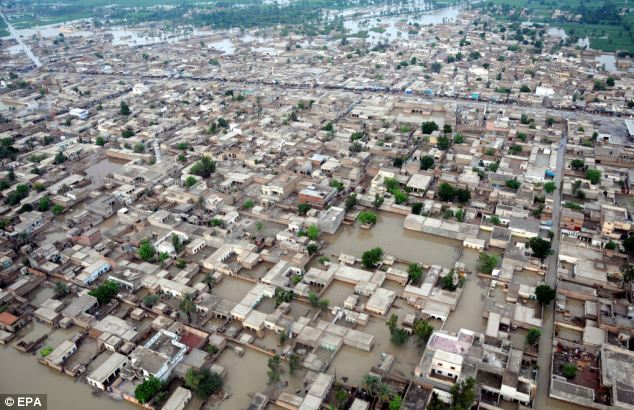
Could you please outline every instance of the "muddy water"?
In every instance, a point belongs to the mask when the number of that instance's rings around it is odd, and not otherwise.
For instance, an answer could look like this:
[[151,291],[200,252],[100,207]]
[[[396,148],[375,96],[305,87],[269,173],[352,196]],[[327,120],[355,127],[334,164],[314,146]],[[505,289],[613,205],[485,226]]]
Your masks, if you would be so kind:
[[244,297],[256,284],[246,281],[226,276],[218,283],[213,285],[211,292],[216,295],[236,303],[240,302]]
[[[132,404],[125,402],[116,402],[105,396],[94,397],[88,385],[81,382],[76,382],[71,378],[38,363],[35,356],[21,353],[10,346],[0,346],[0,363],[4,372],[3,377],[0,377],[0,393],[42,393],[47,394],[48,410],[109,410],[114,408],[121,409],[135,409]],[[47,345],[56,346],[73,334],[73,330],[65,330],[57,329],[45,343]],[[27,336],[30,340],[33,336],[49,332],[51,330],[40,324],[31,324],[25,333],[31,333]],[[14,343],[19,339],[14,339]]]
[[458,250],[461,245],[460,241],[455,241],[418,232],[403,229],[404,216],[383,212],[379,212],[378,221],[371,230],[361,229],[358,224],[350,225],[342,225],[334,235],[325,235],[324,239],[328,242],[328,247],[324,250],[324,254],[332,258],[331,253],[338,257],[341,252],[359,257],[367,250],[374,247],[382,247],[385,253],[407,260],[427,264],[437,264],[447,267],[451,267],[458,256]]
[[[246,348],[244,354],[241,358],[232,349],[226,349],[220,356],[216,363],[222,366],[228,371],[224,381],[224,389],[231,397],[214,407],[225,409],[242,409],[247,408],[251,400],[250,396],[256,393],[263,392],[268,388],[267,383],[267,368],[268,356]],[[282,367],[286,367],[283,363]]]

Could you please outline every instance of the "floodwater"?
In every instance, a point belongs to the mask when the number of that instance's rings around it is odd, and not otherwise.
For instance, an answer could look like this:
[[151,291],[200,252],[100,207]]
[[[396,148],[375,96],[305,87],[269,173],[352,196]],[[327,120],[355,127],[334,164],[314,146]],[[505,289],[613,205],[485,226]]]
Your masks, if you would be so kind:
[[234,278],[226,275],[220,282],[213,285],[211,292],[216,295],[236,303],[239,303],[256,284],[247,281]]
[[119,169],[122,165],[127,163],[129,161],[122,160],[118,160],[107,157],[85,169],[87,176],[91,178],[92,182],[90,186],[93,190],[101,187],[104,183],[103,181],[105,176]]
[[374,247],[381,247],[385,253],[405,260],[429,265],[436,264],[446,267],[453,267],[454,262],[458,259],[461,242],[405,229],[403,228],[404,216],[386,212],[378,212],[378,222],[369,230],[362,229],[359,224],[341,226],[334,235],[325,235],[324,239],[328,242],[323,254],[328,256],[334,261],[342,253],[353,255],[359,258],[365,251]]
[[482,315],[488,290],[488,286],[481,281],[476,274],[468,276],[459,301],[455,311],[450,314],[444,325],[444,330],[451,332],[456,333],[462,328],[472,330],[478,332],[484,332],[486,328],[486,321]]
[[[224,391],[230,395],[228,399],[219,404],[218,408],[227,409],[246,409],[251,401],[250,395],[263,392],[268,388],[267,383],[268,379],[267,372],[268,355],[256,352],[250,349],[245,349],[243,357],[239,357],[231,348],[226,348],[215,363],[219,364],[227,370],[227,374],[224,380]],[[282,362],[282,368],[287,368],[286,363]]]
[[[407,37],[408,32],[401,29],[404,25],[418,23],[420,26],[441,24],[455,20],[458,16],[460,12],[460,8],[456,7],[450,7],[441,9],[429,11],[422,14],[414,14],[407,16],[399,15],[395,16],[375,17],[364,19],[351,19],[344,21],[344,27],[351,35],[360,31],[368,31],[366,41],[373,45],[383,42],[392,42],[402,37]],[[381,27],[384,31],[381,33],[369,30],[374,27]],[[405,24],[400,27],[400,23]]]
[[[0,346],[0,362],[5,372],[0,379],[0,393],[40,393],[47,394],[48,410],[110,410],[114,408],[121,409],[134,409],[135,406],[127,402],[116,402],[104,395],[97,397],[93,396],[91,388],[86,384],[76,381],[72,378],[38,363],[34,355],[21,353],[10,346],[20,339],[16,337],[11,345]],[[58,328],[44,343],[53,347],[72,336],[76,329],[63,330]],[[51,329],[38,323],[31,323],[21,334],[28,334],[28,339],[50,332]]]

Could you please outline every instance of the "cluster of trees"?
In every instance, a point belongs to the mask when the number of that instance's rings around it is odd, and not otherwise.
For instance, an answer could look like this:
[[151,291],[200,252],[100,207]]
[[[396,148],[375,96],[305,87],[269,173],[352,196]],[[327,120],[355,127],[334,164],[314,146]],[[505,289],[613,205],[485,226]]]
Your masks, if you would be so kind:
[[119,290],[119,285],[113,281],[109,280],[104,283],[95,289],[90,291],[89,294],[95,297],[101,305],[107,304],[110,300],[116,296]]
[[358,218],[359,222],[363,224],[374,225],[377,221],[377,216],[374,212],[368,211],[363,211],[359,213]]
[[308,295],[308,299],[311,305],[312,306],[324,310],[322,309],[327,309],[329,306],[329,300],[324,298],[325,299],[319,299],[318,295],[314,292],[310,291]]
[[366,251],[362,255],[362,264],[365,268],[370,269],[374,268],[382,261],[384,252],[382,248],[376,247]]
[[195,163],[190,169],[191,174],[204,178],[208,178],[214,173],[216,169],[216,165],[215,161],[211,160],[209,157],[203,156],[200,160]]
[[408,195],[400,189],[398,181],[394,178],[385,178],[384,183],[386,187],[388,192],[393,195],[396,203],[401,204],[407,202],[408,198]]
[[218,374],[210,371],[209,369],[205,368],[199,371],[192,368],[187,371],[184,382],[185,386],[195,393],[199,398],[204,400],[213,394],[221,390],[223,386],[223,382],[222,377]]
[[487,274],[491,274],[496,267],[499,261],[499,257],[495,255],[482,252],[479,255],[478,261],[477,268],[479,272]]
[[470,193],[468,189],[464,188],[456,188],[446,182],[440,184],[438,191],[438,196],[440,200],[448,202],[451,201],[456,201],[462,203],[467,203],[470,199]]

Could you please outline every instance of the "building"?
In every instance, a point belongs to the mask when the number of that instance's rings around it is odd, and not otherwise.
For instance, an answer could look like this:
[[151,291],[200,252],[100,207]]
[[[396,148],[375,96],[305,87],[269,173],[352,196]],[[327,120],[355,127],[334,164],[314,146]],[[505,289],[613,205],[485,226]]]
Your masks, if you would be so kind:
[[187,346],[179,341],[180,337],[174,333],[161,329],[143,346],[137,346],[130,356],[132,369],[140,370],[145,378],[153,376],[163,381],[168,380],[174,369],[182,360],[187,350]]
[[113,353],[109,358],[90,374],[87,378],[89,384],[101,390],[105,390],[110,384],[116,380],[121,371],[128,363],[128,358],[122,354],[118,353]]

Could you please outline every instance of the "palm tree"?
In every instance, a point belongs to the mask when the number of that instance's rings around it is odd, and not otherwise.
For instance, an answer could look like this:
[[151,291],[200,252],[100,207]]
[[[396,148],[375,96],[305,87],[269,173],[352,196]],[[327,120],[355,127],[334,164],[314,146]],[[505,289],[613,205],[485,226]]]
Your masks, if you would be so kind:
[[370,374],[366,374],[363,379],[363,388],[367,391],[370,396],[374,396],[377,392],[379,385],[380,381],[378,377]]
[[192,294],[185,294],[182,298],[179,305],[180,309],[187,315],[188,321],[189,322],[191,322],[191,314],[196,311],[196,306],[194,300],[194,295]]
[[212,273],[207,273],[205,277],[202,280],[203,283],[207,284],[210,290],[211,288],[215,282],[215,280],[211,274]]

